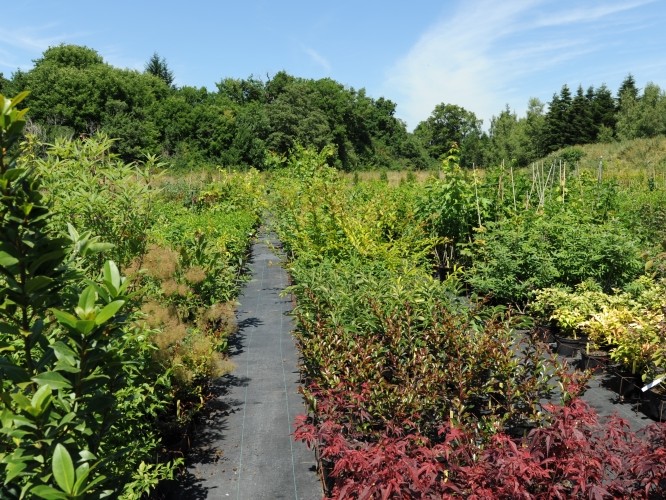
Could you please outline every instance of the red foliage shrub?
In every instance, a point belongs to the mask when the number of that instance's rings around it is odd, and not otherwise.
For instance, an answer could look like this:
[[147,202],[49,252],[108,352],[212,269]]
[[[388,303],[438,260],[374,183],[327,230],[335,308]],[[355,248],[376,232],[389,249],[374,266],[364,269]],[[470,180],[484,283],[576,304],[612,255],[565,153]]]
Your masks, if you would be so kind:
[[615,417],[601,423],[595,411],[580,399],[575,399],[568,406],[549,406],[552,418],[550,425],[535,429],[525,438],[513,438],[502,432],[482,443],[473,436],[446,423],[441,426],[437,441],[415,434],[401,434],[399,429],[388,426],[380,439],[371,442],[363,441],[359,435],[350,435],[345,425],[327,420],[315,423],[303,417],[297,423],[295,437],[319,448],[320,457],[335,464],[331,475],[334,481],[331,497],[341,499],[438,498],[461,497],[473,499],[500,498],[522,499],[581,498],[601,499],[610,498],[663,498],[666,494],[666,424],[654,424],[640,434],[633,434],[624,420]]

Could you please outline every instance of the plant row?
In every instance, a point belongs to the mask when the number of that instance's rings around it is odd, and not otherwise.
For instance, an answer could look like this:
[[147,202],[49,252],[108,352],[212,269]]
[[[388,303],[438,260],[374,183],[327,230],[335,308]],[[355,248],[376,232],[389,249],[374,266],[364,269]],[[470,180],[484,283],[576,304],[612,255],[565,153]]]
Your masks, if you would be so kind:
[[[664,492],[663,448],[665,427],[656,427],[643,437],[628,432],[626,421],[601,421],[578,397],[587,375],[572,371],[543,345],[517,330],[528,320],[506,304],[526,305],[541,287],[595,278],[610,288],[634,278],[641,271],[637,250],[617,263],[616,247],[633,249],[634,240],[607,239],[610,219],[595,212],[581,218],[577,238],[586,238],[579,247],[571,245],[563,232],[574,214],[546,204],[521,211],[493,196],[482,180],[460,170],[454,150],[445,163],[442,177],[390,187],[382,182],[350,184],[325,165],[326,151],[296,150],[272,180],[272,206],[277,231],[288,249],[296,303],[297,337],[303,355],[304,395],[310,411],[298,421],[296,435],[317,450],[329,495],[338,498],[512,497],[521,498],[645,496]],[[587,263],[591,243],[599,248],[602,270]],[[543,266],[539,262],[552,264],[543,277],[534,276]],[[501,240],[508,232],[516,241],[512,246]],[[500,281],[506,268],[515,274]],[[503,247],[514,254],[495,255]],[[523,262],[528,251],[536,262]],[[525,221],[524,231],[511,225]]]
[[164,181],[154,175],[164,167],[152,156],[141,164],[126,164],[110,152],[111,141],[103,136],[44,145],[29,137],[20,145],[26,112],[18,108],[25,94],[10,99],[0,96],[0,426],[0,495],[4,498],[140,498],[173,473],[182,461],[177,440],[206,398],[207,377],[224,370],[225,337],[233,330],[233,302],[240,282],[249,239],[259,218],[258,177],[223,175],[184,199],[174,196],[180,189],[157,189]]

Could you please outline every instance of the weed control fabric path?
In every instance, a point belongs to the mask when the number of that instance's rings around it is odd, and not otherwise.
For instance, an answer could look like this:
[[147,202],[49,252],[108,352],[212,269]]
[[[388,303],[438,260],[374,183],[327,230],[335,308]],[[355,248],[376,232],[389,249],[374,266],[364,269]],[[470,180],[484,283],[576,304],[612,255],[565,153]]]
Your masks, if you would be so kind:
[[292,334],[291,299],[279,295],[287,285],[287,274],[271,247],[276,243],[274,234],[260,233],[252,249],[250,264],[251,279],[244,287],[238,299],[240,303],[237,314],[239,331],[230,341],[230,359],[235,365],[234,371],[220,380],[220,395],[213,403],[213,409],[205,428],[197,430],[187,483],[181,498],[203,498],[248,500],[271,499],[313,500],[323,498],[322,486],[315,468],[315,455],[303,444],[292,439],[294,416],[306,412],[299,390],[298,352]]

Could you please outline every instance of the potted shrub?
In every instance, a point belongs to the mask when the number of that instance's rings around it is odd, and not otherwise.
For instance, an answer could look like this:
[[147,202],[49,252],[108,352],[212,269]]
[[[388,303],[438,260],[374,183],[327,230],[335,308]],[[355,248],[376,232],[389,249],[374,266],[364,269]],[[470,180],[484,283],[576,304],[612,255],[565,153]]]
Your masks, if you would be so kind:
[[571,357],[575,357],[580,350],[588,350],[589,340],[583,328],[584,323],[598,310],[600,303],[606,302],[606,296],[595,282],[588,280],[577,286],[575,291],[562,287],[545,288],[537,292],[535,301],[531,305],[531,312],[537,319],[550,324],[557,346],[558,354]]

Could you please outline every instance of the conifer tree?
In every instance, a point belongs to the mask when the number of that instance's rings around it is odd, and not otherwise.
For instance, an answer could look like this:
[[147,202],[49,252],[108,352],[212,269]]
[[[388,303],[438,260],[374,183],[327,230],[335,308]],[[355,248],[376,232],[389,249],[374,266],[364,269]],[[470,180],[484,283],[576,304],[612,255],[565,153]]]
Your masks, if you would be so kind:
[[155,51],[145,66],[145,72],[156,76],[164,81],[168,86],[172,87],[173,85],[174,77],[173,72],[169,69],[165,59],[156,52]]
[[578,144],[585,144],[593,142],[596,134],[596,126],[593,120],[591,100],[583,93],[583,89],[580,84],[572,101],[571,112],[571,135],[568,139],[569,145]]
[[566,84],[563,85],[559,95],[555,93],[549,105],[549,109],[546,115],[545,134],[546,147],[548,151],[553,151],[574,143],[575,142],[572,122],[571,117],[572,99],[570,90]]

